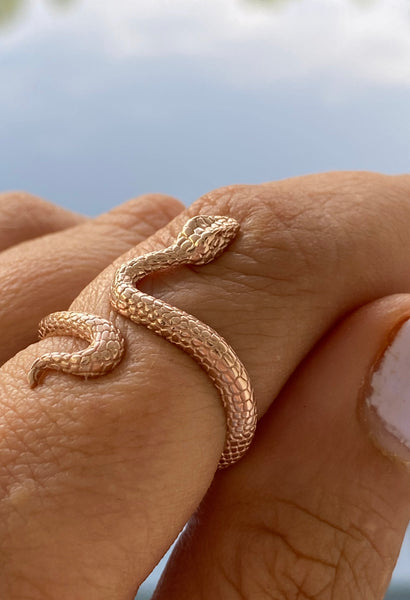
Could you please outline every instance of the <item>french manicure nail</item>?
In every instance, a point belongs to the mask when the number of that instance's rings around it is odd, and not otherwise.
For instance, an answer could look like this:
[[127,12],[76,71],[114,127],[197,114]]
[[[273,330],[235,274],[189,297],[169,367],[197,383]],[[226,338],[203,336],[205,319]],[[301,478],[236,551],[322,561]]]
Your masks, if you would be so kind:
[[410,320],[406,320],[397,330],[393,332],[393,336],[382,356],[377,362],[372,373],[365,403],[365,417],[371,436],[376,444],[383,452],[406,462],[410,462]]

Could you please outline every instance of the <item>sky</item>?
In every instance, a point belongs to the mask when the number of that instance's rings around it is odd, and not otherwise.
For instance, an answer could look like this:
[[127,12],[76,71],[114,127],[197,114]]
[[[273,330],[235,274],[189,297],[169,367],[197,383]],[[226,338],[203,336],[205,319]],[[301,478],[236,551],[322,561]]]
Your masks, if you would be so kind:
[[[177,196],[187,204],[216,187],[237,183],[255,183],[326,170],[361,169],[398,173],[410,170],[410,6],[408,0],[163,0],[115,0],[2,0],[0,7],[0,185],[3,190],[22,189],[72,209],[94,215],[139,194],[156,190]],[[410,545],[408,541],[395,577],[398,582],[409,578]]]
[[410,157],[410,11],[407,0],[199,0],[119,0],[109,4],[98,0],[7,0],[20,4],[20,10],[0,27],[0,73],[3,84],[0,96],[0,180],[3,189],[24,189],[58,203],[93,215],[140,193],[160,191],[178,196],[187,204],[209,190],[228,184],[267,181],[306,173],[338,169],[366,169],[394,173],[407,171]]

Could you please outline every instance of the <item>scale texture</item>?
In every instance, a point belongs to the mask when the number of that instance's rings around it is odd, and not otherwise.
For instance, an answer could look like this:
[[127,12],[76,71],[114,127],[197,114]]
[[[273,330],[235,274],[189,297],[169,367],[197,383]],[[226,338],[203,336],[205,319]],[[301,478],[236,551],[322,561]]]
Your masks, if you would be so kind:
[[[202,265],[212,261],[224,251],[238,233],[239,225],[234,219],[222,216],[208,216],[200,215],[188,221],[172,246],[162,250],[145,254],[123,264],[116,272],[111,289],[111,303],[114,309],[137,324],[143,325],[180,348],[193,357],[210,377],[219,393],[226,413],[226,441],[218,466],[223,469],[239,460],[250,446],[256,427],[257,415],[251,384],[245,368],[233,350],[219,334],[193,316],[137,289],[136,284],[149,274],[180,265]],[[45,370],[52,369],[87,377],[95,377],[111,371],[121,360],[124,350],[124,342],[120,332],[110,321],[91,315],[69,312],[59,312],[46,317],[40,324],[40,336],[59,335],[74,335],[92,342],[89,348],[72,354],[64,353],[48,353],[34,362],[29,375],[30,385],[34,387]]]
[[116,310],[136,323],[143,325],[182,349],[195,359],[211,378],[220,395],[226,414],[227,431],[224,449],[218,467],[223,468],[235,463],[246,452],[254,435],[257,419],[256,409],[249,377],[243,365],[233,350],[221,336],[208,326],[189,314],[136,289],[136,283],[148,275],[177,265],[190,264],[205,264],[213,260],[222,253],[238,232],[239,224],[232,218],[216,216],[198,216],[188,221],[174,245],[164,250],[150,253],[136,258],[122,265],[116,273],[111,290],[111,303]]
[[75,336],[90,342],[90,347],[73,353],[54,352],[45,354],[34,361],[29,373],[29,382],[31,387],[36,387],[44,373],[48,370],[55,370],[85,377],[97,377],[109,372],[121,361],[124,351],[124,340],[120,330],[109,321],[91,314],[64,311],[54,313],[45,317],[39,324],[39,338],[45,338],[51,336]]

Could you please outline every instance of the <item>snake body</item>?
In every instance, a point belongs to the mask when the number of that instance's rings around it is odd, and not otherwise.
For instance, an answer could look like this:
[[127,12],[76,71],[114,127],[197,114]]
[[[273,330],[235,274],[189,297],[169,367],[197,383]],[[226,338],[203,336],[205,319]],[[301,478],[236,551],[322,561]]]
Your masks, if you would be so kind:
[[[200,215],[189,220],[177,238],[174,244],[163,250],[148,253],[126,262],[116,271],[111,289],[111,303],[114,309],[137,324],[142,325],[179,347],[195,359],[210,377],[219,393],[226,413],[227,429],[225,444],[218,466],[224,468],[236,462],[249,447],[256,428],[257,417],[251,384],[245,368],[233,350],[219,334],[193,316],[137,289],[136,284],[147,275],[173,267],[188,264],[203,265],[213,260],[222,253],[237,234],[240,225],[230,217]],[[29,378],[32,388],[38,383],[41,373],[49,368],[78,375],[94,377],[112,370],[121,359],[124,351],[124,344],[120,331],[109,321],[83,313],[60,312],[45,317],[40,324],[40,336],[45,337],[51,335],[75,335],[91,341],[89,348],[73,354],[61,353],[49,353],[36,360],[30,372]]]
[[51,336],[76,336],[90,343],[89,347],[73,353],[57,352],[48,353],[35,360],[30,370],[28,378],[30,386],[33,388],[40,382],[42,377],[47,370],[54,370],[85,377],[97,377],[109,372],[121,361],[124,351],[124,339],[118,328],[109,321],[91,314],[63,311],[46,316],[39,324],[39,338],[45,338]]

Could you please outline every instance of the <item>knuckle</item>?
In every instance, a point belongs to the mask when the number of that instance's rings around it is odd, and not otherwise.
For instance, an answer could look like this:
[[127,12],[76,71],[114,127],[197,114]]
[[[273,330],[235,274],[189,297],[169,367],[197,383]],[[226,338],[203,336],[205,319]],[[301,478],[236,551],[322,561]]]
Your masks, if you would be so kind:
[[55,232],[76,225],[84,219],[77,215],[28,193],[24,192],[7,192],[0,195],[0,249],[3,250],[15,244],[46,234]]
[[138,233],[139,240],[150,236],[155,231],[163,226],[178,214],[183,208],[182,202],[172,197],[161,194],[145,194],[128,201],[96,219],[96,224],[108,229],[109,233],[112,237],[120,232],[121,236],[126,238],[130,245],[135,244],[135,234]]
[[41,207],[48,203],[41,199],[36,196],[24,191],[10,191],[0,193],[0,199],[2,207],[7,206],[18,208],[33,207]]
[[[265,600],[276,598],[283,600],[294,600],[305,597],[312,599],[333,600],[331,592],[337,561],[335,556],[328,555],[320,542],[320,534],[300,538],[297,532],[306,531],[307,520],[311,528],[311,520],[303,510],[302,517],[296,508],[276,502],[272,505],[269,501],[248,513],[258,514],[258,518],[244,524],[236,523],[238,541],[230,561],[233,569],[232,577],[236,578],[241,577],[242,587],[246,592],[245,597],[250,599],[255,586],[265,593],[260,596]],[[327,534],[334,543],[335,533],[332,528],[326,526]],[[296,521],[291,527],[290,523],[292,518]],[[323,532],[323,524],[319,522],[319,526]],[[246,579],[240,574],[247,573]]]
[[44,200],[25,192],[17,192],[5,192],[0,194],[0,216],[3,222],[0,226],[4,233],[7,234],[14,223],[14,228],[21,227],[22,223],[30,219],[34,220],[34,224],[42,221],[48,212],[49,206]]
[[238,273],[234,283],[241,283],[255,291],[263,290],[270,295],[285,297],[314,293],[335,251],[333,239],[325,235],[325,225],[322,218],[318,219],[318,203],[307,197],[302,190],[294,189],[294,183],[279,183],[256,186],[234,186],[218,190],[200,201],[199,208],[201,213],[207,210],[233,216],[242,224],[238,240],[229,256],[231,273]]
[[22,191],[14,191],[12,192],[5,192],[0,194],[0,205],[2,215],[14,219],[26,219],[28,218],[41,221],[50,217],[55,213],[56,206],[32,194]]
[[[321,514],[301,504],[285,499],[259,498],[257,507],[254,499],[247,500],[248,505],[236,503],[231,507],[229,525],[232,535],[224,537],[230,541],[224,545],[222,554],[224,558],[221,574],[225,580],[234,581],[240,586],[244,598],[252,598],[254,589],[260,589],[262,600],[297,600],[305,597],[314,600],[353,600],[358,597],[376,600],[384,590],[384,584],[393,568],[394,562],[385,548],[381,548],[374,542],[373,537],[362,525],[362,520],[358,514],[351,522],[337,516],[326,518]],[[254,516],[244,521],[243,514]],[[376,516],[380,526],[387,527],[386,523],[380,524],[380,518]]]
[[232,215],[244,224],[239,251],[242,255],[242,265],[256,265],[261,276],[295,285],[297,291],[321,291],[328,285],[327,278],[337,270],[351,270],[353,276],[362,277],[364,269],[379,259],[385,262],[385,247],[401,248],[410,222],[409,179],[367,172],[334,172],[300,177],[268,184],[230,186],[211,192],[194,204],[196,210],[203,212],[210,210]]
[[288,189],[277,184],[256,186],[232,186],[218,190],[200,200],[200,211],[205,212],[209,205],[212,211],[233,215],[243,226],[240,234],[239,243],[232,254],[237,263],[237,271],[248,276],[246,282],[256,287],[264,286],[267,279],[276,285],[285,284],[289,294],[289,283],[300,287],[305,285],[307,263],[310,259],[311,244],[307,237],[312,237],[307,226],[303,229],[300,222],[301,208],[297,198]]

